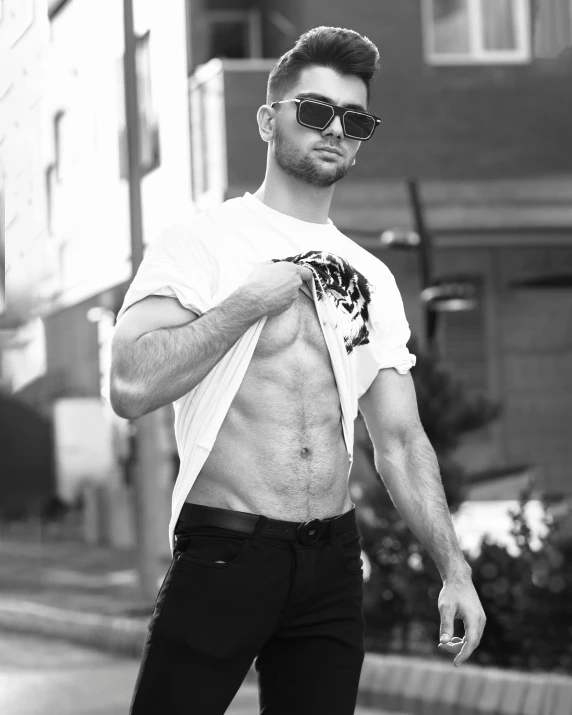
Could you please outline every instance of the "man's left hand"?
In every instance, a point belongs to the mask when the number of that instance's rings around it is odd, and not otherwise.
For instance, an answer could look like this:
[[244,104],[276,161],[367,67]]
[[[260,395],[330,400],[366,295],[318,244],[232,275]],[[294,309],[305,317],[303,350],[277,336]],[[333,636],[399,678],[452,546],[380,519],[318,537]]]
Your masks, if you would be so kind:
[[[439,595],[438,603],[441,619],[439,649],[444,652],[454,657],[454,665],[458,666],[467,660],[479,644],[486,622],[486,617],[470,576],[446,581]],[[455,618],[460,618],[464,621],[465,633],[464,638],[453,637]]]

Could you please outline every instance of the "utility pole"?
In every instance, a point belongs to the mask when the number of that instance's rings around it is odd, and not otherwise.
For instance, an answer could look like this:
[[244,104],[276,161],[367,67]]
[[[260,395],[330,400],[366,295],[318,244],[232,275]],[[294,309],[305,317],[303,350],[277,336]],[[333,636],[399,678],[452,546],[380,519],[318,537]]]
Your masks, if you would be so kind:
[[[156,595],[161,571],[159,542],[161,538],[166,539],[167,535],[158,533],[159,520],[158,516],[162,503],[159,475],[161,471],[163,457],[160,440],[162,426],[160,410],[141,417],[135,421],[136,434],[135,441],[135,472],[133,483],[135,502],[135,519],[137,562],[141,588],[145,596],[153,600]],[[124,73],[129,196],[132,277],[134,277],[143,258],[143,228],[141,194],[140,141],[136,61],[136,42],[133,19],[133,0],[123,0],[125,54],[124,52]]]
[[[433,284],[433,263],[432,238],[425,224],[418,184],[417,179],[408,179],[407,186],[414,220],[415,230],[419,238],[419,259],[422,293]],[[426,347],[429,352],[434,352],[437,327],[437,313],[432,307],[430,302],[424,302],[424,326]]]
[[420,297],[423,308],[423,325],[424,347],[433,357],[438,357],[437,330],[439,312],[456,312],[473,310],[478,304],[478,287],[470,276],[457,276],[437,279],[434,274],[434,260],[432,236],[425,223],[421,198],[417,179],[411,178],[407,180],[407,188],[415,230],[396,227],[384,230],[379,237],[382,247],[418,251],[418,259],[421,289]]

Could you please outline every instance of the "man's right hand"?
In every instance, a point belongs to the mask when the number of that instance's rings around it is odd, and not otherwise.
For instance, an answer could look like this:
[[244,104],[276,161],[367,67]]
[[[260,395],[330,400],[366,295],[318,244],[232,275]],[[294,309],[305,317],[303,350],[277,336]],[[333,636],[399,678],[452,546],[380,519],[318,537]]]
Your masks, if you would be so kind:
[[264,315],[271,317],[279,315],[289,309],[298,296],[298,293],[303,281],[310,281],[314,276],[310,269],[288,261],[266,261],[255,265],[244,286],[256,296],[259,303],[264,309]]

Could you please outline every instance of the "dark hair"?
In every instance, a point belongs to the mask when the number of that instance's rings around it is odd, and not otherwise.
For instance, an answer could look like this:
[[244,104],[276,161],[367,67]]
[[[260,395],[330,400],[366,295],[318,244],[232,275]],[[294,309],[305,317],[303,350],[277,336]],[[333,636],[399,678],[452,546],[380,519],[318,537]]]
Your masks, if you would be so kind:
[[354,75],[360,77],[366,85],[368,104],[370,97],[370,86],[374,75],[379,68],[379,53],[376,46],[366,37],[352,30],[341,28],[320,26],[301,35],[295,46],[281,57],[270,72],[267,87],[267,103],[271,103],[282,99],[288,90],[296,84],[303,69],[312,65],[328,67],[343,75]]

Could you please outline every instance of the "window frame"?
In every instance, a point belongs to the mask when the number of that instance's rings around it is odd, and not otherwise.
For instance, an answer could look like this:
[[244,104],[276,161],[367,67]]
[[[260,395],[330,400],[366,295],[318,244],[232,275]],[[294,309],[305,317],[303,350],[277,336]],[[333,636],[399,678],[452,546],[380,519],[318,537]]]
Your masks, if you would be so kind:
[[206,10],[204,17],[208,35],[217,23],[226,23],[235,22],[243,25],[249,53],[246,59],[262,57],[262,35],[261,14],[257,7],[246,9],[228,9]]
[[421,0],[423,41],[425,59],[428,64],[436,66],[485,65],[511,65],[526,64],[532,61],[531,25],[531,8],[528,0],[512,0],[516,14],[516,32],[517,48],[513,50],[489,50],[483,47],[482,23],[483,13],[482,0],[466,0],[469,13],[469,32],[470,50],[466,53],[441,53],[433,51],[434,43],[434,33],[433,10],[435,0]]
[[47,5],[48,20],[51,22],[55,15],[61,11],[64,6],[68,4],[72,0],[48,0]]
[[[572,0],[558,0],[557,5],[568,6],[568,26],[559,24],[560,19],[558,9],[552,18],[549,17],[545,6],[538,6],[536,13],[533,13],[532,20],[533,29],[531,33],[532,37],[532,53],[535,59],[554,59],[564,49],[572,44]],[[555,28],[558,35],[556,39],[556,47],[552,44],[548,45],[543,42],[548,34],[550,40],[554,40]],[[543,37],[542,33],[543,31],[547,33]]]
[[19,7],[20,13],[16,16],[13,11],[13,6],[3,2],[2,5],[2,22],[5,26],[4,33],[7,47],[11,49],[21,40],[32,27],[36,20],[36,6],[34,0],[21,0]]

